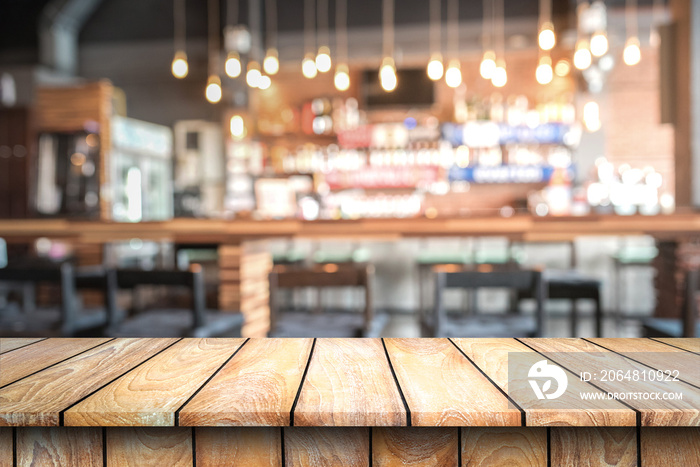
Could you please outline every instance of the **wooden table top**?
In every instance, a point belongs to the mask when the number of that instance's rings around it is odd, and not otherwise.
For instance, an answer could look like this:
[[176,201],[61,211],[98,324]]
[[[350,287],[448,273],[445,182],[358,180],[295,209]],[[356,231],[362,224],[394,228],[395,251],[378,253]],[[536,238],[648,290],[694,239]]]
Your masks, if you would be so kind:
[[[0,426],[443,426],[700,426],[700,339],[272,339],[127,339],[26,339],[0,338]],[[604,363],[599,357],[623,359],[631,368],[644,372],[676,367],[681,373],[674,387],[683,391],[683,400],[662,401],[605,399],[589,402],[586,408],[576,409],[579,391],[604,393],[669,388],[660,383],[582,381],[578,376],[581,371],[599,370]],[[535,361],[547,359],[568,371],[568,389],[558,400],[537,402],[529,389],[508,388],[508,359],[516,355]]]

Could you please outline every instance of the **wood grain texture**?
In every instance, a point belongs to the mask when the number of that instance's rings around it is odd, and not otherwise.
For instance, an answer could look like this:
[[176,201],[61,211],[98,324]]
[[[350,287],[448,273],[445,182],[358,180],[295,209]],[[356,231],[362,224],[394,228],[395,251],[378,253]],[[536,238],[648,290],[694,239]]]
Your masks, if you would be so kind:
[[107,467],[127,466],[132,467],[158,467],[162,466],[189,467],[193,466],[192,433],[192,428],[159,427],[139,428],[131,428],[122,427],[107,429],[106,446]]
[[283,429],[285,440],[285,467],[327,466],[332,467],[352,467],[369,466],[369,428],[346,428],[328,427],[324,428],[310,427],[291,427]]
[[276,427],[224,427],[206,427],[196,429],[196,461],[198,467],[211,467],[227,465],[270,467],[279,467],[282,461],[281,450],[281,429]]
[[454,428],[399,427],[401,428],[376,428],[372,430],[372,450],[373,466],[382,467],[417,466],[435,466],[456,467],[458,463],[458,453],[459,447],[458,430]]
[[669,428],[650,427],[640,429],[642,466],[700,466],[700,428],[693,427]]
[[147,362],[118,379],[64,413],[64,422],[65,426],[175,426],[175,413],[242,344],[244,339],[231,339],[186,339],[177,343]]
[[547,466],[547,443],[546,428],[507,427],[501,428],[487,427],[489,428],[477,427],[475,428],[465,428],[461,430],[462,467],[482,466],[525,467],[536,466]]
[[659,341],[679,348],[683,349],[687,351],[696,353],[700,353],[700,338],[654,338],[653,340]]
[[177,339],[117,339],[22,380],[0,390],[0,425],[47,426],[58,425],[60,412],[110,381],[172,344]]
[[180,412],[180,426],[282,426],[290,424],[290,414],[313,343],[313,339],[250,339],[226,365]]
[[587,401],[585,410],[574,410],[581,405],[579,393],[583,391],[601,392],[570,374],[568,380],[569,384],[566,392],[556,400],[537,400],[529,385],[524,384],[509,388],[509,358],[517,359],[518,365],[527,367],[544,358],[515,339],[499,338],[471,339],[467,338],[451,339],[474,363],[500,387],[522,408],[526,411],[526,425],[532,426],[636,426],[636,414],[633,410],[614,400]]
[[466,358],[457,349],[448,339],[386,339],[385,344],[398,380],[411,412],[411,423],[415,426],[521,426],[521,412],[510,404],[506,397]]
[[700,356],[650,339],[642,338],[628,338],[624,339],[606,338],[590,338],[591,342],[598,344],[612,351],[622,354],[643,364],[659,370],[679,370],[679,379],[700,387]]
[[[682,400],[650,400],[642,398],[626,398],[625,403],[641,412],[641,426],[700,426],[700,390],[682,382],[634,381],[603,381],[599,377],[595,382],[601,389],[613,393],[618,392],[643,393],[656,392],[660,393],[673,392],[682,392]],[[605,369],[640,371],[649,371],[648,367],[624,358],[581,339],[567,338],[557,338],[553,339],[522,339],[525,343],[548,356],[556,363],[568,368],[576,374],[586,371],[593,372]]]
[[103,467],[103,453],[102,430],[94,428],[45,428],[32,427],[28,428],[17,428],[17,466]]
[[[551,428],[550,437],[551,465],[571,465],[596,467],[601,466],[633,467],[638,465],[637,460],[637,440],[635,428],[619,427],[577,428]],[[644,465],[660,465],[658,464],[648,464],[644,461]]]
[[13,439],[12,428],[4,427],[0,429],[0,467],[13,467]]
[[0,355],[5,353],[28,345],[44,340],[44,338],[0,338]]
[[49,339],[41,341],[6,354],[0,355],[0,387],[11,383],[63,360],[76,355],[86,350],[109,341],[109,338],[96,338],[92,339],[78,338],[66,338],[64,339]]
[[294,424],[300,426],[395,426],[406,425],[407,421],[406,412],[395,382],[380,339],[318,339],[305,382],[304,382],[294,414]]

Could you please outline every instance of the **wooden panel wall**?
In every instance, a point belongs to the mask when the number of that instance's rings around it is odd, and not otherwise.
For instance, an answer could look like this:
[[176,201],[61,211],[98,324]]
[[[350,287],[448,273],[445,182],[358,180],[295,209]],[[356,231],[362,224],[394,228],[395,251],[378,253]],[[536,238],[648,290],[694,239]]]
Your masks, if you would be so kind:
[[25,109],[0,109],[0,218],[8,218],[13,219],[29,217],[30,182],[31,168],[34,152],[34,144],[29,111]]

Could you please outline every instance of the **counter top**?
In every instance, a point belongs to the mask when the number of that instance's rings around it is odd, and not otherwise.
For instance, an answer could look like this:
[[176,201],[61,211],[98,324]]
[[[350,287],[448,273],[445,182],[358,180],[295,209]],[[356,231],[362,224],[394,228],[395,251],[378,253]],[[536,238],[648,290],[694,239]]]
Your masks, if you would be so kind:
[[[309,426],[442,426],[700,426],[700,339],[185,339],[4,339],[0,339],[0,426]],[[569,386],[557,400],[538,400],[528,384],[508,372],[527,368],[544,359],[565,369]],[[666,384],[629,380],[613,382],[580,380],[580,372],[615,368],[615,358],[634,371],[679,370],[679,381]],[[580,405],[580,392],[603,394],[651,390],[683,391],[683,400],[658,401],[603,398]]]

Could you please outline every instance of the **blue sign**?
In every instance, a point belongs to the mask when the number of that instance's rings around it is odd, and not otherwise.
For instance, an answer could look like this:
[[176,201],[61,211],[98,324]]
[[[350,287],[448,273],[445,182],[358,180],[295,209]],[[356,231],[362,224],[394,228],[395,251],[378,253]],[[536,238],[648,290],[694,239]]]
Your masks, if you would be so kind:
[[[472,183],[486,184],[491,183],[546,183],[550,181],[555,170],[555,167],[547,165],[528,165],[524,166],[512,165],[502,165],[498,166],[473,166],[462,168],[454,165],[448,172],[449,181],[464,181]],[[574,172],[572,165],[566,169],[569,173],[570,178],[573,178]]]

